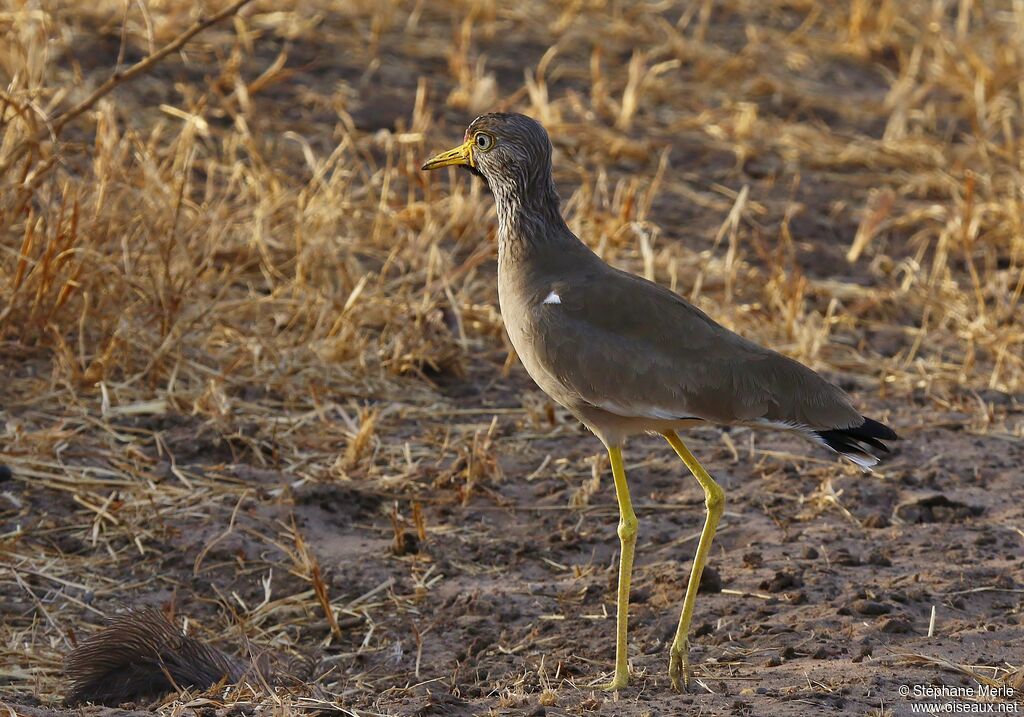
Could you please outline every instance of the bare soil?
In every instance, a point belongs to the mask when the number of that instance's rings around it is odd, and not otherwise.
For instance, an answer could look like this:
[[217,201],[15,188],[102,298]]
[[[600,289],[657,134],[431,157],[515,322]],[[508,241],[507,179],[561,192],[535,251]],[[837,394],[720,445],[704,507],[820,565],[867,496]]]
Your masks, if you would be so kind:
[[[236,411],[213,418],[198,407],[137,416],[99,415],[97,388],[81,387],[94,409],[62,413],[36,380],[54,373],[55,351],[8,336],[0,347],[0,414],[23,434],[46,437],[0,449],[13,474],[3,480],[0,523],[8,573],[0,582],[6,663],[0,671],[3,699],[29,715],[63,713],[59,656],[112,612],[132,604],[170,607],[197,635],[239,653],[245,639],[312,659],[310,702],[288,702],[287,710],[332,709],[360,715],[907,715],[902,685],[977,686],[977,679],[1024,690],[1024,441],[1024,395],[972,375],[959,384],[905,377],[923,369],[915,363],[888,386],[883,379],[919,339],[920,307],[872,300],[902,280],[886,267],[921,255],[911,225],[895,223],[863,262],[845,261],[870,191],[894,168],[796,161],[766,146],[746,158],[701,134],[694,117],[737,95],[756,106],[759,118],[823,128],[831,137],[880,138],[895,58],[887,54],[813,53],[811,63],[786,66],[775,44],[751,54],[757,32],[795,33],[809,12],[799,3],[762,13],[754,7],[713,10],[703,39],[720,63],[741,62],[720,77],[721,93],[710,93],[715,71],[692,61],[677,69],[683,90],[651,90],[635,125],[618,133],[619,154],[587,127],[602,122],[572,108],[593,90],[587,74],[593,34],[566,34],[547,92],[561,103],[556,142],[562,197],[593,186],[594,155],[614,180],[654,176],[662,148],[671,148],[669,177],[643,221],[658,229],[657,246],[682,257],[677,288],[687,295],[704,262],[722,262],[730,242],[714,240],[742,186],[758,204],[742,223],[742,269],[726,301],[723,273],[704,274],[703,307],[741,329],[780,322],[779,313],[757,292],[780,265],[809,282],[806,311],[821,318],[838,290],[851,321],[836,328],[815,367],[855,395],[865,414],[884,420],[903,437],[875,474],[866,475],[790,435],[710,428],[683,437],[726,491],[727,503],[695,614],[691,654],[696,685],[685,695],[670,691],[667,654],[704,513],[702,492],[661,439],[637,438],[626,447],[627,468],[640,525],[630,618],[632,685],[614,696],[592,686],[611,675],[618,515],[600,443],[539,392],[508,352],[494,318],[496,295],[483,293],[470,313],[478,324],[450,361],[425,362],[386,385],[305,384],[293,394],[268,383],[226,392]],[[290,77],[253,96],[253,134],[276,139],[275,173],[305,174],[301,145],[279,138],[284,131],[300,133],[318,156],[331,154],[344,122],[360,137],[407,130],[420,77],[428,77],[437,119],[420,151],[440,150],[457,141],[473,114],[442,102],[454,85],[447,41],[458,31],[462,5],[426,5],[411,39],[394,19],[371,53],[367,39],[371,15],[323,4],[320,24],[294,40],[265,33],[238,70],[251,81],[287,46]],[[499,96],[525,109],[523,78],[553,43],[554,11],[531,18],[514,13],[474,39],[474,56],[485,56]],[[141,128],[161,120],[158,108],[205,84],[219,61],[216,48],[164,66],[115,94],[121,118]],[[79,41],[62,61],[90,78],[105,77],[117,56],[119,24],[85,15],[75,21]],[[212,694],[131,707],[177,714],[230,715],[274,708]],[[618,93],[636,42],[618,26],[600,39]],[[494,231],[487,224],[444,239],[450,254],[468,262]],[[938,365],[956,353],[957,336],[925,333],[921,354]],[[310,560],[315,561],[341,626],[335,636],[314,594]],[[278,448],[285,443],[337,456],[338,465],[303,462]],[[328,86],[348,93],[343,115],[308,92]],[[120,509],[145,526],[141,548],[116,526]],[[613,251],[619,265],[643,272],[642,250],[633,244]],[[493,254],[473,265],[482,286],[493,280]],[[90,494],[51,476],[71,465]],[[439,312],[431,330],[456,334],[454,314]],[[777,71],[775,87],[747,85],[769,67]],[[375,270],[387,263],[382,251],[359,258]],[[669,260],[658,254],[658,279],[670,283]],[[374,410],[364,449],[351,449]],[[234,122],[211,117],[213,138]],[[411,175],[398,186],[420,189],[427,180]],[[170,497],[141,508],[146,491]],[[607,218],[583,216],[583,226],[598,229]],[[442,198],[450,183],[438,181],[432,196]],[[305,404],[294,395],[323,390]]]

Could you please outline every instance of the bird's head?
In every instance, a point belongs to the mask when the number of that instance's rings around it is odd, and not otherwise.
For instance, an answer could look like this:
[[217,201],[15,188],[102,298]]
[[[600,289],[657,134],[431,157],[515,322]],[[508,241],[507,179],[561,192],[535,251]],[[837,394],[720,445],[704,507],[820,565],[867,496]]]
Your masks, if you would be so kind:
[[522,114],[510,113],[492,113],[483,115],[474,120],[467,129],[462,144],[452,149],[433,156],[424,163],[422,170],[432,170],[447,166],[463,166],[482,177],[493,190],[507,187],[529,192],[530,185],[539,182],[550,183],[552,149],[548,134],[539,122]]

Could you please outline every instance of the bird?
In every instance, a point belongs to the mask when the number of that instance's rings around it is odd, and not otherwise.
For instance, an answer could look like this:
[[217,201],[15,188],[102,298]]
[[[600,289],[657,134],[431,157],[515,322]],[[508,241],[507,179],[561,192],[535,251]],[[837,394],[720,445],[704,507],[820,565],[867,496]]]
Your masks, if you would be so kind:
[[609,458],[619,512],[617,532],[620,541],[614,674],[602,688],[615,692],[628,686],[627,626],[631,576],[639,524],[631,500],[621,451],[627,438],[642,433],[662,435],[705,492],[705,515],[675,634],[669,650],[669,676],[674,690],[688,689],[691,677],[688,636],[700,580],[725,503],[725,492],[688,449],[678,432],[702,425],[733,426],[790,431],[833,451],[867,471],[879,461],[874,451],[889,452],[885,442],[899,438],[891,428],[858,412],[848,394],[803,364],[734,333],[666,287],[607,264],[570,230],[563,217],[553,175],[552,142],[540,122],[519,113],[488,113],[471,121],[460,145],[427,159],[421,170],[462,167],[483,179],[494,198],[498,226],[497,287],[500,311],[511,345],[534,382],[602,441]]

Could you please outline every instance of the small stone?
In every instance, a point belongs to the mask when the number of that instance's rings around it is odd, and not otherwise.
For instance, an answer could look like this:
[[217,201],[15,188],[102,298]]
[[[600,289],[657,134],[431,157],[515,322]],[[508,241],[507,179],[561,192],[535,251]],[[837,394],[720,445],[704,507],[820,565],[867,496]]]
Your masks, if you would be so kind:
[[817,559],[819,556],[819,552],[812,546],[806,546],[802,552],[802,556],[804,559],[813,560]]

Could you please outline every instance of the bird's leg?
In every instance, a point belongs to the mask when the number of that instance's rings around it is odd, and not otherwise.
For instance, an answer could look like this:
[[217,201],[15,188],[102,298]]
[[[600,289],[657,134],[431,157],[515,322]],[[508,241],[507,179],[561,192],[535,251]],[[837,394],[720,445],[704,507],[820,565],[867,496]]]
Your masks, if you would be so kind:
[[698,544],[694,559],[677,630],[670,651],[669,675],[674,689],[679,690],[681,675],[684,688],[689,686],[688,634],[701,577],[724,505],[725,500],[724,491],[711,477],[692,454],[674,431],[668,431],[663,435],[703,488],[705,494],[706,520]]
[[626,687],[629,675],[628,670],[627,631],[629,597],[635,544],[638,527],[638,521],[633,510],[622,459],[621,446],[608,447],[620,517],[617,531],[621,544],[617,599],[615,672],[612,681],[602,686],[605,690],[618,690]]

